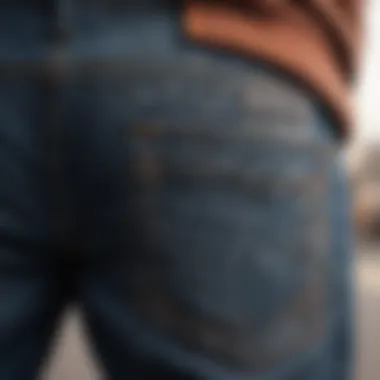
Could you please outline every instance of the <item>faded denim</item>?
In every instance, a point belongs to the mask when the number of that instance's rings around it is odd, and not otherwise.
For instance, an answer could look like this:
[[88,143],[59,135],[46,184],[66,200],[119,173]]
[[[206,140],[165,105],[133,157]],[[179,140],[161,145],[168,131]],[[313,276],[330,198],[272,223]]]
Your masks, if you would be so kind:
[[334,126],[314,96],[268,66],[191,44],[180,34],[178,10],[165,1],[140,1],[139,8],[130,1],[58,2],[16,1],[1,4],[0,19],[0,288],[3,296],[0,311],[0,380],[32,380],[46,356],[60,315],[68,302],[77,302],[82,309],[91,342],[111,379],[157,379],[252,380],[349,380],[352,366],[351,237],[348,189],[345,170],[340,160]]

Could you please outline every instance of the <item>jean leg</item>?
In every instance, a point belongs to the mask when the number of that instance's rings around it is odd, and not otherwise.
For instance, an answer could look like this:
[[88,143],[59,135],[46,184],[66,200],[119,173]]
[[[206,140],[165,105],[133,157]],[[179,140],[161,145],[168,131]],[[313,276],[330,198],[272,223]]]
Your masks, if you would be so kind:
[[31,380],[35,378],[45,355],[48,343],[57,319],[57,315],[62,306],[65,293],[61,278],[62,269],[58,260],[57,235],[51,213],[48,176],[46,170],[42,130],[44,129],[41,113],[44,98],[37,80],[20,73],[13,77],[1,77],[0,82],[0,292],[2,296],[0,303],[0,378],[4,380]]

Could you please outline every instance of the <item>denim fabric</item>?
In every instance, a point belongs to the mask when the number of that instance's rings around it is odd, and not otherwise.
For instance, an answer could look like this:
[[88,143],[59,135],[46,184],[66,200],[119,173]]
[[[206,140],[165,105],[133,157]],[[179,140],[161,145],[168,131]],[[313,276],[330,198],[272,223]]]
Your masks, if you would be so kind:
[[111,379],[158,379],[253,380],[348,380],[351,372],[351,231],[345,170],[340,161],[331,124],[315,99],[268,66],[189,44],[180,34],[178,11],[163,1],[141,1],[138,9],[128,1],[89,2],[79,1],[66,2],[72,7],[43,9],[39,2],[16,1],[1,8],[0,81],[0,288],[3,295],[0,311],[0,380],[33,379],[45,355],[60,313],[69,302],[77,301],[83,312],[90,338]]

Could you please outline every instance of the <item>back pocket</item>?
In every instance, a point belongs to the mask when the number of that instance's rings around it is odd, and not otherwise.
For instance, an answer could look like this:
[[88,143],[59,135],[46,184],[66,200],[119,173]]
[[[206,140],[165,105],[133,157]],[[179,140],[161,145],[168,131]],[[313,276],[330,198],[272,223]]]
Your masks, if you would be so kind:
[[323,145],[259,139],[239,134],[220,134],[200,128],[157,127],[136,128],[136,134],[130,138],[131,148],[135,221],[137,250],[130,265],[129,286],[130,296],[140,314],[164,335],[169,337],[185,348],[226,366],[243,370],[264,371],[293,358],[318,344],[324,335],[326,327],[326,293],[328,285],[328,264],[330,247],[328,201],[330,151]]

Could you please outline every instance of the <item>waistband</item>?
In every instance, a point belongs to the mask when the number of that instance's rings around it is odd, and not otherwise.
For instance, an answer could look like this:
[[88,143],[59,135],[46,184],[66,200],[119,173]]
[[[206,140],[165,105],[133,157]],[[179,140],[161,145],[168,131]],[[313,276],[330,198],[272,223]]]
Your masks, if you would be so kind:
[[177,8],[181,5],[181,0],[0,0],[0,8],[9,7],[15,8],[20,6],[49,12],[50,11],[73,7],[87,8],[90,9],[94,8],[113,9],[124,9],[130,12],[142,10],[169,9]]
[[97,19],[104,18],[116,19],[127,15],[135,15],[154,14],[155,12],[170,11],[178,11],[181,5],[181,1],[177,0],[0,0],[0,13],[7,14],[9,11],[9,17],[16,25],[21,18],[28,17],[29,13],[36,19],[43,33],[48,40],[53,41],[60,41],[70,37],[72,32],[81,22],[82,17],[87,14],[96,15]]

